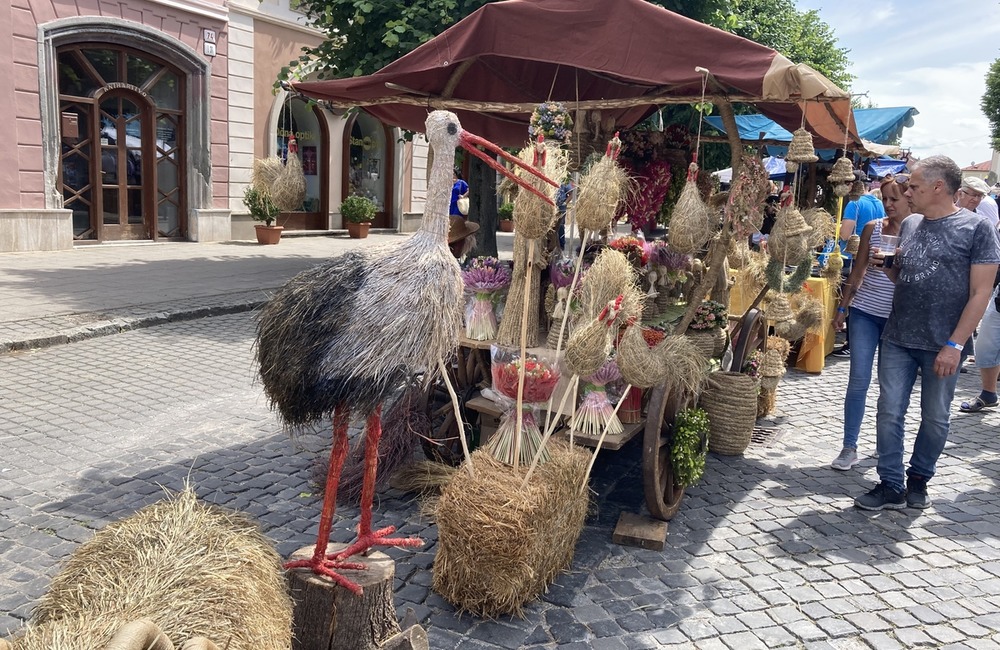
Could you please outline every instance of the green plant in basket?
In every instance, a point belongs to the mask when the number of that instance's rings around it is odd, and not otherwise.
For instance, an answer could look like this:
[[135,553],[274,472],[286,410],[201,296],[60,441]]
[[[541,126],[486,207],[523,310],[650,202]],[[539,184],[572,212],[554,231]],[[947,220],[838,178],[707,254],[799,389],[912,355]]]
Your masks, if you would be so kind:
[[359,195],[350,195],[341,203],[340,210],[341,216],[346,222],[355,223],[369,223],[373,221],[378,210],[377,204],[371,199],[367,197]]
[[699,408],[689,408],[678,413],[674,421],[671,459],[675,482],[686,487],[699,482],[704,472],[709,428],[709,420],[706,411]]

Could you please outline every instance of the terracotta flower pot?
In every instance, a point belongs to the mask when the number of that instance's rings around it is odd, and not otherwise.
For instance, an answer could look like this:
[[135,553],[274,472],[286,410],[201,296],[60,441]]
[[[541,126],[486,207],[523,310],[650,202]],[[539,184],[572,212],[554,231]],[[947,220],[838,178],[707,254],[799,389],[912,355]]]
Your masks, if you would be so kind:
[[350,238],[367,238],[371,224],[369,223],[357,223],[349,222],[346,224],[348,233]]
[[281,238],[283,227],[281,226],[269,226],[261,224],[257,224],[255,228],[257,240],[259,244],[269,245],[278,244]]
[[499,222],[499,230],[502,232],[513,232],[514,228],[514,224],[513,220],[505,219],[501,219]]

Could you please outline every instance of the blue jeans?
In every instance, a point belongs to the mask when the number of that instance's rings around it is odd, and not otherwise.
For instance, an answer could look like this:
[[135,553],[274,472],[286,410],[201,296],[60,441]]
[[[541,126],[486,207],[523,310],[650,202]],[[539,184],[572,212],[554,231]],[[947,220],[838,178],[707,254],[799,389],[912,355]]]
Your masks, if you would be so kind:
[[848,336],[851,348],[849,380],[844,403],[844,432],[843,447],[856,448],[866,406],[866,400],[872,377],[873,362],[887,318],[878,317],[858,309],[851,309],[848,325]]
[[950,408],[959,376],[958,372],[946,377],[937,377],[933,367],[938,351],[928,351],[904,347],[884,340],[881,344],[878,373],[881,393],[878,402],[877,425],[878,474],[881,480],[897,491],[904,490],[904,420],[919,367],[921,374],[921,420],[906,474],[929,479],[935,475],[936,462],[944,447],[948,436],[950,423]]

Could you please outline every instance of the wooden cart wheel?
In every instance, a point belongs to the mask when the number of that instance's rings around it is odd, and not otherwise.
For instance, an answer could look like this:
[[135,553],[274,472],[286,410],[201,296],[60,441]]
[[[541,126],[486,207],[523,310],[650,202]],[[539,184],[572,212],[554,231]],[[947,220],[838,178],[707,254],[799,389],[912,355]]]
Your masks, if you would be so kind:
[[666,521],[674,517],[679,509],[684,493],[684,486],[675,483],[671,459],[672,432],[675,416],[682,407],[681,395],[673,391],[668,392],[664,385],[651,389],[646,424],[644,433],[643,468],[644,491],[647,507],[653,517]]
[[733,332],[734,347],[733,352],[733,360],[731,368],[733,372],[741,372],[748,356],[753,350],[765,350],[768,326],[766,317],[757,307],[748,310],[740,320]]

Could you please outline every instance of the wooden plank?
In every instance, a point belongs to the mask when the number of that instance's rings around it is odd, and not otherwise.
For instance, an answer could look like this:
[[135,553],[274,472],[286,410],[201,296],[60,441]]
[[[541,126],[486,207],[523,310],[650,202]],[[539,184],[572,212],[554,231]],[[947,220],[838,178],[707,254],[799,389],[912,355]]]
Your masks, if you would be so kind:
[[668,522],[656,520],[629,512],[622,512],[613,534],[613,542],[620,545],[634,546],[650,550],[660,551],[664,549],[668,526]]

